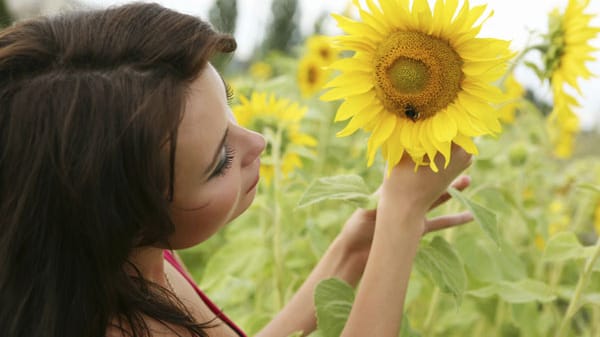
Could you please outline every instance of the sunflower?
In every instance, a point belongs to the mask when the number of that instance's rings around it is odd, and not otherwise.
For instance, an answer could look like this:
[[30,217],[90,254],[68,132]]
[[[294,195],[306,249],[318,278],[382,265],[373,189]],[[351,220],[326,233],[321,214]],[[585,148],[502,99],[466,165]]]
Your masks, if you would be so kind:
[[545,69],[545,77],[550,79],[554,97],[554,108],[549,117],[550,136],[554,146],[554,151],[557,157],[564,158],[570,157],[574,146],[575,135],[579,130],[579,123],[577,115],[573,112],[573,108],[579,105],[573,96],[566,94],[565,87],[569,86],[574,89],[581,95],[581,90],[578,83],[578,79],[589,79],[594,74],[586,67],[586,63],[595,59],[591,54],[598,49],[591,46],[590,41],[595,38],[600,30],[599,28],[590,26],[590,21],[595,16],[584,13],[589,4],[589,0],[570,0],[563,14],[556,10],[551,13],[549,23],[549,31],[544,42],[539,50],[544,51],[543,58]]
[[272,77],[273,71],[273,70],[270,64],[265,62],[256,62],[251,65],[249,70],[252,77],[256,79],[262,80],[266,80]]
[[554,154],[559,158],[567,158],[571,156],[573,151],[576,136],[580,129],[579,118],[572,109],[579,105],[576,99],[559,88],[555,87],[553,91],[554,93],[554,104],[553,109],[547,120],[550,139],[554,147]]
[[596,60],[592,55],[597,49],[589,43],[600,33],[600,28],[591,26],[590,23],[594,15],[584,13],[589,4],[589,0],[570,0],[563,14],[557,8],[550,14],[549,25],[549,32],[540,50],[545,51],[543,57],[547,76],[554,87],[561,87],[566,84],[575,89],[581,94],[581,90],[577,82],[579,78],[588,79],[594,76],[586,66],[586,62]]
[[320,98],[327,101],[344,99],[335,116],[336,121],[351,120],[337,136],[347,136],[361,128],[370,133],[367,149],[368,165],[372,164],[379,147],[390,168],[399,162],[405,153],[411,157],[417,165],[429,165],[433,171],[439,171],[433,159],[438,152],[445,157],[445,166],[449,164],[452,143],[456,143],[469,153],[476,154],[478,149],[471,138],[487,134],[496,135],[501,131],[497,110],[490,104],[498,104],[503,98],[501,90],[491,84],[506,72],[507,61],[514,55],[509,49],[509,42],[491,38],[477,38],[486,6],[469,7],[467,0],[459,10],[458,0],[437,1],[432,9],[426,1],[413,1],[411,9],[409,0],[397,0],[381,1],[379,6],[372,0],[367,0],[365,9],[355,0],[354,4],[358,9],[361,21],[334,14],[334,18],[347,35],[336,37],[335,42],[341,50],[354,51],[353,56],[334,62],[331,67],[340,71],[340,75],[325,85],[330,90]]
[[301,156],[311,155],[311,151],[306,149],[316,147],[317,141],[313,137],[300,131],[300,123],[308,109],[296,103],[286,99],[279,99],[272,94],[253,92],[250,97],[240,96],[240,103],[232,107],[233,113],[240,125],[263,134],[267,140],[267,146],[261,162],[261,175],[268,184],[273,178],[275,169],[280,168],[283,177],[287,177],[293,170],[302,166]]
[[507,124],[513,123],[515,119],[515,115],[518,108],[525,92],[525,90],[521,84],[515,79],[514,74],[511,73],[504,82],[502,86],[503,91],[506,96],[505,101],[500,107],[498,111],[499,115],[499,119],[503,122]]
[[321,35],[313,35],[306,40],[307,53],[318,57],[322,60],[325,65],[329,65],[334,61],[338,59],[339,52],[332,46],[332,42],[330,37]]
[[324,84],[327,82],[331,71],[325,68],[326,64],[324,63],[323,59],[316,55],[312,54],[307,54],[299,61],[297,76],[297,80],[301,95],[305,98],[313,95],[322,89]]

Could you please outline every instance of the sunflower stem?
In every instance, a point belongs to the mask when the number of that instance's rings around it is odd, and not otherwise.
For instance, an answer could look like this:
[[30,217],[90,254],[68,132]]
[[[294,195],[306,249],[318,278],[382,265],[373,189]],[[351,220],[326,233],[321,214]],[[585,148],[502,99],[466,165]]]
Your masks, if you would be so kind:
[[562,337],[566,335],[570,323],[573,317],[579,308],[582,295],[584,290],[587,286],[591,277],[594,268],[593,268],[597,260],[600,256],[600,239],[596,241],[596,242],[592,256],[587,259],[583,272],[577,283],[573,296],[562,319],[556,334],[555,337]]
[[440,299],[440,291],[439,287],[435,287],[427,310],[427,315],[423,324],[423,336],[432,336],[432,330],[435,325],[433,323],[435,315],[436,316],[438,304]]
[[[429,336],[433,335],[432,330],[436,324],[433,323],[437,313],[437,309],[439,306],[441,291],[439,287],[435,287],[429,305],[427,312],[427,315],[424,322],[424,331],[423,336]],[[449,229],[444,232],[444,237],[450,244],[453,240],[455,230],[453,229]]]
[[500,298],[498,298],[498,303],[497,303],[495,316],[494,323],[494,330],[492,336],[496,337],[501,336],[502,336],[502,324],[504,320],[505,309],[505,305],[504,301]]
[[282,128],[278,127],[277,131],[273,140],[272,149],[272,156],[274,172],[273,181],[273,239],[272,243],[273,247],[274,265],[275,263],[274,274],[276,290],[277,309],[279,310],[283,307],[284,301],[283,272],[283,257],[281,243],[282,238],[281,209],[281,183],[282,179],[281,156],[281,146]]
[[520,51],[514,59],[513,62],[511,62],[509,67],[502,77],[499,82],[499,87],[504,87],[504,84],[507,78],[513,73],[515,69],[518,65],[524,58],[526,54],[533,50],[537,50],[541,46],[537,45],[533,45],[529,46],[529,45],[531,38],[531,33],[526,44],[527,47]]

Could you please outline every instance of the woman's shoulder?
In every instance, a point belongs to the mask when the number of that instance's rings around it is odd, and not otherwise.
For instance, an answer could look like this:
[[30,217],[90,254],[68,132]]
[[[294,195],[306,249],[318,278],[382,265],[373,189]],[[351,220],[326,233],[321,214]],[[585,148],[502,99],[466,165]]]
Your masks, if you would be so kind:
[[[145,323],[147,326],[148,334],[141,334],[142,336],[147,337],[176,337],[187,336],[188,332],[184,331],[180,328],[164,323],[159,322],[151,318],[147,317],[145,319]],[[132,337],[133,335],[131,328],[128,324],[112,322],[107,328],[106,332],[105,337]]]

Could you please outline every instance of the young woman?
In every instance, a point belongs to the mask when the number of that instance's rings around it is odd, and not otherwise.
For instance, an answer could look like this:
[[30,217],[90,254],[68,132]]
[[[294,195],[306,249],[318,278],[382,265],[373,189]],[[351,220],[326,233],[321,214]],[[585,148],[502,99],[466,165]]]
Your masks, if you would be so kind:
[[[227,104],[227,91],[222,79],[208,61],[215,53],[234,51],[236,42],[229,36],[216,33],[204,21],[151,4],[131,4],[105,10],[73,13],[55,17],[22,21],[0,32],[0,332],[7,337],[44,336],[60,337],[103,336],[241,336],[245,335],[198,289],[172,251],[201,243],[249,207],[256,192],[261,152],[266,144],[261,136],[236,124]],[[397,336],[408,279],[420,237],[430,231],[471,221],[471,214],[463,213],[425,221],[427,211],[450,197],[444,191],[453,180],[455,188],[464,189],[469,183],[468,177],[455,178],[470,164],[470,157],[456,146],[449,167],[436,175],[424,167],[415,172],[409,159],[404,160],[384,178],[377,210],[356,210],[289,305],[258,335],[263,336],[286,336],[301,329],[306,335],[316,327],[312,296],[315,285],[324,278],[338,277],[354,285],[361,281],[343,336]]]

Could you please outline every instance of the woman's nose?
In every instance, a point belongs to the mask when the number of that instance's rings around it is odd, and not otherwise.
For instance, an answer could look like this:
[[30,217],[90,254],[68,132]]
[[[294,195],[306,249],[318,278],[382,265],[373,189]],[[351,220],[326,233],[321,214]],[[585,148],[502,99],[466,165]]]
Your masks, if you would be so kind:
[[266,144],[265,138],[260,134],[256,132],[247,129],[244,131],[248,134],[243,141],[247,148],[247,151],[242,161],[242,166],[246,166],[254,162],[258,156],[262,153],[265,148]]

